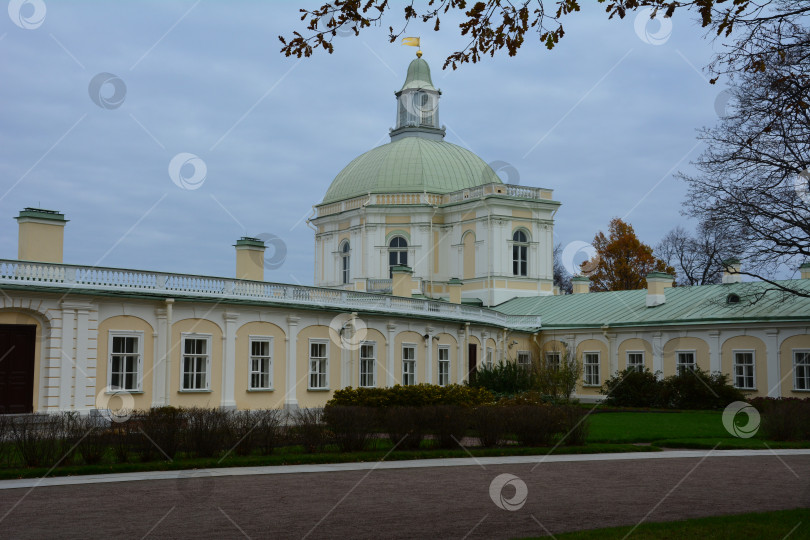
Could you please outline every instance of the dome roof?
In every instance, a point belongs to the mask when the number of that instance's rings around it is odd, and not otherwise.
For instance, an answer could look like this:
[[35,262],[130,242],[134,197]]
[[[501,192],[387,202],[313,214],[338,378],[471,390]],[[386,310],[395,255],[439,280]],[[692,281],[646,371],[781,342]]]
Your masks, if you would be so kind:
[[322,205],[371,193],[407,193],[424,192],[442,194],[491,183],[502,183],[493,169],[474,153],[451,143],[418,137],[406,137],[378,147],[358,156],[337,175],[324,197]]

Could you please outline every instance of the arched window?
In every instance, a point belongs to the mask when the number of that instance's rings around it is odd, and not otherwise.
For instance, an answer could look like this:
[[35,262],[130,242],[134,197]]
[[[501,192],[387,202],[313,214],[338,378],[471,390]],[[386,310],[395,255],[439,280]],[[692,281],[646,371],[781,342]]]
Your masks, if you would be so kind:
[[512,250],[513,254],[513,275],[520,276],[527,276],[528,274],[527,262],[528,256],[528,238],[525,232],[521,230],[517,230],[513,235],[513,246]]
[[343,284],[348,284],[350,281],[350,243],[346,240],[342,245],[340,250],[341,262],[341,280]]
[[407,241],[402,236],[396,236],[389,241],[389,275],[392,276],[391,268],[395,266],[408,266],[408,260]]

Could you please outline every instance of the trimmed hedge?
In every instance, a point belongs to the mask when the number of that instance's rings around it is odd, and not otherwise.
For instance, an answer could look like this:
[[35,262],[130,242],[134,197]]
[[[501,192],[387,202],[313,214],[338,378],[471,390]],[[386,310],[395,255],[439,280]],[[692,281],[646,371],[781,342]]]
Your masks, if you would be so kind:
[[605,404],[613,406],[686,409],[721,409],[735,401],[742,401],[746,398],[741,391],[730,384],[727,375],[718,372],[710,373],[697,368],[693,370],[685,370],[679,374],[660,379],[658,373],[654,374],[645,368],[641,373],[630,368],[618,372],[604,383],[600,393],[606,395]]
[[779,441],[810,440],[810,398],[805,399],[793,398],[771,398],[759,397],[748,400],[761,414],[761,429],[766,438]]
[[406,386],[398,385],[388,388],[358,388],[348,387],[344,389],[335,391],[332,399],[327,403],[327,407],[331,405],[377,407],[413,407],[433,405],[454,405],[469,407],[495,402],[495,397],[489,390],[458,385],[441,386],[426,384],[419,384]]

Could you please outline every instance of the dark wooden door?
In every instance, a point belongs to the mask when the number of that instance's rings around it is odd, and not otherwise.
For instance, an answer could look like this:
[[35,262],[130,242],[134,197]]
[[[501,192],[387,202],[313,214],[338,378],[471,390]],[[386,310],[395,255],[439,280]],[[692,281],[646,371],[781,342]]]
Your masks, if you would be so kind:
[[471,375],[477,371],[477,346],[474,344],[469,344],[468,349],[468,362],[469,366],[468,369],[468,380]]
[[0,414],[19,413],[33,413],[33,397],[36,327],[32,325],[0,325]]

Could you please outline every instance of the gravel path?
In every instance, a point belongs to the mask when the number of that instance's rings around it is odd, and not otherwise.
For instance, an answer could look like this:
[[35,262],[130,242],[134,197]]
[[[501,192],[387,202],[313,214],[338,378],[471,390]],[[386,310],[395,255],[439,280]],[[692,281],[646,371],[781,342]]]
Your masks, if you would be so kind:
[[[544,463],[538,466],[523,464],[354,471],[319,473],[216,477],[190,472],[179,479],[0,490],[0,538],[12,538],[314,538],[508,538],[618,525],[634,525],[642,519],[660,521],[755,511],[810,507],[810,455],[683,458],[672,459]],[[498,507],[490,496],[490,484],[503,472],[517,476],[528,488],[524,507],[512,512]],[[515,487],[506,486],[502,492],[507,501],[515,497]]]

